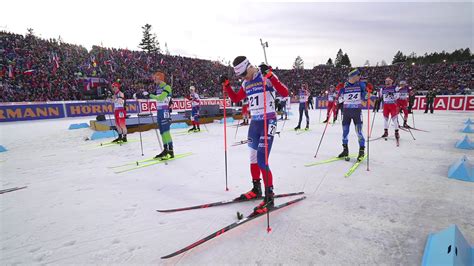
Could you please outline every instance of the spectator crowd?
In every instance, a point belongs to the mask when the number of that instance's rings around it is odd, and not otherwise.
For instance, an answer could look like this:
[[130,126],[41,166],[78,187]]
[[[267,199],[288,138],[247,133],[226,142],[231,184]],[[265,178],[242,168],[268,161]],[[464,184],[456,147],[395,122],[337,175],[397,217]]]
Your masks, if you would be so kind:
[[[168,83],[173,86],[173,97],[183,97],[187,95],[189,86],[194,85],[203,97],[221,97],[222,88],[218,81],[220,75],[232,76],[232,68],[218,62],[193,58],[121,49],[105,48],[95,46],[89,51],[81,46],[65,43],[54,39],[46,40],[30,35],[26,36],[0,31],[0,102],[49,101],[84,100],[97,98],[97,87],[106,87],[113,82],[119,80],[127,98],[131,98],[134,93],[153,90],[151,74],[159,70],[166,74]],[[436,90],[438,95],[461,94],[469,94],[473,84],[471,62],[464,62],[415,65],[401,64],[377,67],[360,67],[362,73],[373,85],[382,85],[388,76],[397,81],[406,80],[410,86],[418,91]],[[349,69],[329,66],[318,66],[310,70],[293,69],[289,70],[275,70],[280,79],[290,88],[292,94],[296,94],[302,82],[308,83],[314,96],[322,93],[331,85],[345,80]],[[237,86],[239,81],[234,80],[233,84]]]

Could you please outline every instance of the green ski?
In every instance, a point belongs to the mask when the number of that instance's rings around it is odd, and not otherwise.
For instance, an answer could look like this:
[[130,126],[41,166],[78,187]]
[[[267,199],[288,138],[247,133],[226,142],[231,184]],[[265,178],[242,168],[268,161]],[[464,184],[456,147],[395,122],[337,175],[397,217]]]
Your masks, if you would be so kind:
[[[347,157],[338,158],[340,157],[334,157],[326,160],[310,163],[303,165],[306,167],[314,166],[329,163],[337,161],[342,160],[343,160]],[[352,154],[348,156],[350,157],[348,158],[354,158],[358,155],[354,154]]]
[[136,139],[130,139],[126,142],[109,142],[101,143],[97,145],[94,145],[94,147],[99,148],[104,147],[108,147],[116,145],[122,145],[120,144],[124,145],[131,142],[137,142],[140,140]]
[[359,166],[367,157],[367,153],[362,159],[363,160],[358,161],[355,163],[354,164],[345,175],[346,178],[350,176]]
[[[170,159],[164,160],[156,159],[152,159],[152,161],[148,163],[143,164],[139,164],[138,162],[135,163],[136,165],[113,172],[116,173],[121,173],[130,171],[146,167],[157,164],[163,163],[167,163],[167,162],[182,158],[192,155],[192,154],[190,151],[189,153],[179,154],[175,155],[175,157]],[[128,165],[130,164],[126,165],[124,166],[130,166]]]

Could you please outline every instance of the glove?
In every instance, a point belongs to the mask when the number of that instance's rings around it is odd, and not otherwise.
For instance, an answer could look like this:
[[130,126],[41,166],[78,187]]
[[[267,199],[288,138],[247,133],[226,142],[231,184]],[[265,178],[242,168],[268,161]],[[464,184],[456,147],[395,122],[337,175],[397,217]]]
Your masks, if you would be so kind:
[[373,90],[373,86],[370,84],[368,84],[366,88],[367,92],[371,94],[372,94]]
[[219,77],[219,83],[223,85],[227,85],[229,83],[229,79],[226,77],[228,76],[222,75]]
[[142,93],[143,96],[147,96],[150,94],[146,91],[145,91],[143,92]]
[[270,78],[272,75],[272,70],[271,66],[269,66],[265,64],[263,64],[259,65],[260,72],[261,71],[264,75],[265,77]]
[[135,92],[133,95],[133,99],[137,100],[137,94]]

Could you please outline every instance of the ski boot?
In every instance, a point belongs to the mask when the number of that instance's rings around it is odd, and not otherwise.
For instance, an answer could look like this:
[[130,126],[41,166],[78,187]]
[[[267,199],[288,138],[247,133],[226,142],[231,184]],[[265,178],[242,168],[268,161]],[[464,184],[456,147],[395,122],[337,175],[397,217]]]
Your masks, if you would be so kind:
[[334,117],[333,122],[334,125],[337,119],[337,117]]
[[245,193],[240,195],[241,196],[237,198],[240,200],[249,200],[262,197],[262,193],[260,179],[256,180],[254,180],[252,181],[253,185],[253,188],[249,191]]
[[329,119],[328,118],[322,122],[323,124],[327,123]]
[[124,134],[123,133],[121,141],[123,142],[127,142],[127,136],[128,135]]
[[364,159],[365,153],[365,147],[360,147],[359,152],[357,159],[357,161],[360,161],[358,162],[362,161],[363,157]]
[[196,129],[197,132],[200,132],[200,126],[198,125]]
[[165,156],[160,159],[162,160],[168,160],[174,158],[174,153],[173,149],[168,149],[166,150],[166,154]]
[[405,119],[403,126],[405,128],[410,128],[410,126],[408,125],[406,120]]
[[122,134],[118,134],[118,138],[115,139],[111,142],[113,143],[117,143],[121,141],[122,141]]
[[388,136],[388,129],[384,129],[384,134],[380,137],[384,138],[387,138]]
[[309,122],[307,122],[305,129],[305,130],[309,130]]
[[168,153],[168,145],[166,144],[165,143],[163,151],[159,154],[154,157],[154,159],[160,159],[160,160],[164,158]]
[[188,130],[189,134],[191,132],[195,132],[196,130],[196,126],[195,128],[194,124],[192,128]]
[[265,188],[265,196],[263,200],[258,206],[254,208],[254,213],[256,214],[260,214],[265,213],[272,209],[274,206],[274,199],[273,186],[269,186],[271,187]]
[[299,124],[298,126],[293,129],[296,131],[297,131],[301,129]]
[[400,138],[399,130],[397,128],[395,131],[395,137],[397,141],[397,144]]
[[349,155],[348,146],[347,144],[343,144],[343,150],[338,156],[338,158],[344,158],[347,162],[349,159]]

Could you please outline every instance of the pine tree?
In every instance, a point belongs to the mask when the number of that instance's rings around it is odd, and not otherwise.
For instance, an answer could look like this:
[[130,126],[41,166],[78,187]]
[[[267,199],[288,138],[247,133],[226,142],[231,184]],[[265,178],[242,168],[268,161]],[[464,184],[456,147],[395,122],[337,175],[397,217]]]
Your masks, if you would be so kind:
[[392,64],[405,62],[407,58],[406,57],[401,51],[398,51],[395,55],[392,61]]
[[387,64],[385,60],[382,60],[380,64],[382,66],[387,66]]
[[346,54],[348,53],[345,53],[342,58],[341,62],[341,66],[351,67],[351,63],[348,55]]
[[152,27],[151,25],[147,23],[142,27],[143,33],[143,37],[140,44],[139,43],[139,48],[150,53],[154,52],[158,53],[162,52],[160,50],[159,43],[157,39],[156,34],[150,32]]
[[293,69],[304,69],[304,63],[303,59],[299,56],[297,56],[293,65]]
[[31,28],[27,28],[27,37],[34,37],[34,30]]
[[338,51],[335,59],[334,64],[336,67],[340,67],[342,66],[342,62],[344,54],[343,55],[342,49],[338,49],[340,50]]
[[329,58],[326,63],[326,65],[331,66],[333,66],[333,62],[331,58]]
[[366,60],[364,64],[365,67],[369,67],[370,65],[370,64],[369,60]]

